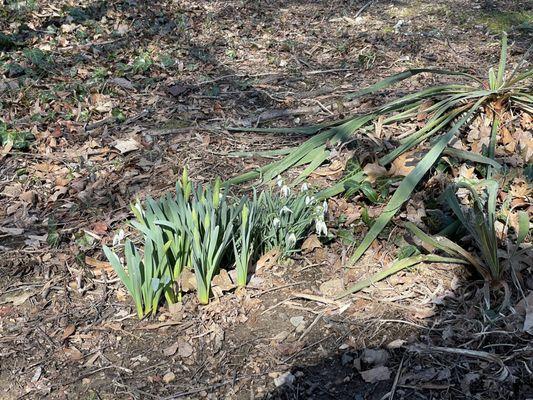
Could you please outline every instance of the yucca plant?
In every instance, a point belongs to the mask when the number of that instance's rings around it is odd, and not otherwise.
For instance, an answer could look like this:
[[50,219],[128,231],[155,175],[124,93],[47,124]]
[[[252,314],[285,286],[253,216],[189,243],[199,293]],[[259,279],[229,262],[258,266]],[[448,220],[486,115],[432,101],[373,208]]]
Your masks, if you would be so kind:
[[[427,245],[446,254],[447,257],[431,254],[422,254],[396,261],[391,267],[355,284],[342,294],[340,298],[365,288],[376,282],[400,271],[420,263],[453,263],[468,264],[474,267],[483,278],[486,284],[486,288],[501,286],[505,289],[505,297],[504,304],[506,304],[509,294],[508,284],[503,280],[504,267],[499,258],[501,254],[498,249],[498,239],[495,227],[496,219],[496,201],[498,190],[498,182],[493,180],[484,180],[476,183],[466,182],[460,182],[448,188],[444,194],[444,198],[458,219],[459,223],[470,235],[475,243],[479,254],[469,251],[443,235],[430,236],[424,232],[413,223],[408,222],[404,225],[411,233]],[[515,244],[511,246],[512,252],[507,255],[507,265],[513,265],[513,257],[522,255],[527,249],[519,249],[529,233],[529,217],[526,211],[519,211]],[[466,189],[471,198],[471,205],[462,207],[457,198],[456,191],[461,188]],[[485,291],[485,298],[486,304],[490,309],[490,297],[487,289]]]
[[246,198],[242,199],[238,227],[236,234],[237,238],[233,237],[233,244],[235,263],[237,274],[237,285],[240,289],[247,285],[248,270],[255,248],[258,217],[257,200],[256,193],[251,201]]
[[[414,189],[445,151],[456,158],[464,158],[484,163],[490,166],[497,166],[493,159],[496,140],[502,114],[509,109],[519,109],[529,113],[533,112],[533,101],[531,81],[533,70],[529,68],[521,72],[522,62],[510,73],[506,73],[507,65],[507,35],[503,33],[500,60],[496,71],[490,68],[487,80],[465,73],[429,68],[411,69],[389,77],[348,97],[353,98],[375,93],[394,84],[422,73],[464,77],[468,83],[439,85],[407,95],[384,105],[370,113],[346,119],[304,128],[275,128],[267,129],[233,128],[233,130],[281,133],[299,133],[313,136],[295,149],[286,149],[287,155],[282,159],[255,170],[231,179],[228,183],[237,183],[261,177],[265,182],[290,168],[298,166],[306,166],[296,181],[304,179],[325,160],[329,157],[328,144],[334,144],[351,140],[355,133],[370,132],[373,128],[372,123],[380,117],[383,125],[413,120],[422,112],[428,116],[424,125],[411,135],[399,141],[398,145],[393,151],[378,159],[381,165],[386,166],[400,155],[425,141],[429,141],[430,149],[409,174],[403,179],[388,203],[350,259],[350,265],[358,260],[411,195]],[[489,110],[492,117],[492,135],[489,147],[484,155],[463,151],[455,151],[447,147],[450,142],[478,113]],[[343,187],[337,185],[331,193],[337,194]]]
[[[503,270],[499,261],[498,254],[498,240],[496,230],[496,203],[498,191],[498,182],[493,180],[485,180],[476,184],[472,184],[465,181],[456,184],[445,191],[444,196],[448,204],[463,226],[470,234],[476,243],[481,255],[483,263],[479,263],[478,272],[483,276],[486,281],[499,281],[502,276]],[[461,188],[465,188],[470,193],[471,201],[471,206],[464,211],[458,200],[455,191]],[[484,187],[485,189],[483,199],[478,193],[477,188]]]

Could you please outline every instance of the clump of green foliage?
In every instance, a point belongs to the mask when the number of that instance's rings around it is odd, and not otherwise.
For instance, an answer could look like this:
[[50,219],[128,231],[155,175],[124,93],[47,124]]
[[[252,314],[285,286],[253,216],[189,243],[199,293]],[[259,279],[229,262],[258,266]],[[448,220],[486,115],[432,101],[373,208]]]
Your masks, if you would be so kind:
[[288,255],[296,250],[298,244],[303,240],[311,225],[315,222],[316,229],[319,234],[327,235],[327,228],[324,221],[324,215],[327,210],[327,203],[319,204],[314,195],[309,192],[306,184],[302,185],[302,190],[295,192],[278,177],[277,181],[278,191],[268,189],[262,192],[259,198],[260,216],[259,222],[262,238],[262,245],[265,252],[277,247],[284,256]]
[[32,133],[25,131],[20,131],[12,129],[8,129],[7,124],[6,124],[0,120],[0,145],[3,146],[11,145],[12,149],[22,150],[26,149],[30,146],[30,142],[34,140],[34,136]]
[[[500,60],[496,68],[490,68],[485,78],[480,78],[467,73],[429,68],[411,69],[389,77],[347,97],[351,99],[378,92],[394,84],[423,73],[461,77],[466,79],[465,83],[446,84],[427,88],[392,101],[369,113],[308,127],[294,128],[231,128],[236,131],[255,131],[277,133],[298,133],[313,136],[295,149],[285,149],[283,158],[234,178],[229,182],[238,183],[261,177],[264,182],[293,167],[305,166],[298,179],[304,179],[330,157],[328,146],[352,141],[355,134],[371,133],[374,129],[373,123],[378,120],[383,125],[416,120],[421,111],[429,116],[423,125],[415,132],[400,140],[397,147],[377,161],[384,168],[404,153],[425,142],[429,149],[407,176],[402,180],[381,213],[373,223],[364,239],[359,243],[350,259],[349,264],[357,262],[381,232],[409,199],[417,186],[444,154],[486,165],[486,178],[490,177],[494,170],[500,167],[495,158],[495,148],[503,114],[509,110],[533,113],[533,100],[531,80],[533,73],[531,68],[524,68],[524,59],[509,72],[507,66],[507,34],[502,37]],[[492,130],[490,141],[483,154],[457,150],[449,147],[450,142],[480,113],[484,113],[492,119]],[[348,177],[342,182],[323,192],[327,195],[336,195],[350,188]],[[359,191],[370,193],[367,186],[359,179],[352,187]]]
[[219,179],[214,184],[198,185],[195,189],[189,180],[186,169],[176,187],[176,193],[167,195],[157,201],[150,198],[143,205],[138,202],[131,208],[135,218],[130,223],[141,235],[138,247],[129,240],[125,243],[123,264],[117,252],[120,248],[118,239],[114,242],[115,252],[104,245],[104,251],[112,266],[134,300],[139,318],[155,313],[163,295],[169,304],[182,300],[180,278],[184,270],[190,268],[195,274],[198,299],[200,304],[208,304],[210,296],[212,279],[219,272],[223,261],[229,266],[234,265],[237,272],[237,286],[241,288],[246,286],[249,268],[252,262],[264,252],[276,247],[284,256],[294,252],[314,222],[319,233],[327,233],[324,217],[324,205],[318,205],[307,189],[295,194],[280,180],[279,194],[270,190],[248,197],[236,198],[230,197]]

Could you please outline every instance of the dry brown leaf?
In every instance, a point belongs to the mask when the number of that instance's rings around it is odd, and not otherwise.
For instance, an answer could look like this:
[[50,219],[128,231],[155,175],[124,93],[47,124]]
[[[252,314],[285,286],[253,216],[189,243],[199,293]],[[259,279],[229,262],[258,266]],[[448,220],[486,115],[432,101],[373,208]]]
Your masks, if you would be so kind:
[[299,341],[295,341],[297,342],[287,343],[280,343],[275,346],[276,350],[280,356],[290,356],[296,353],[302,349],[304,347],[304,343]]
[[388,175],[387,169],[378,164],[374,163],[369,163],[364,166],[363,170],[366,174],[367,176],[366,180],[370,182],[371,183],[375,183],[376,179]]
[[197,289],[196,288],[197,286],[196,277],[194,273],[191,269],[187,268],[182,271],[180,278],[181,284],[181,288],[183,292],[190,292]]
[[132,138],[127,138],[129,139],[121,139],[117,140],[113,146],[114,147],[122,154],[137,150],[141,148],[141,146],[136,140]]
[[273,248],[262,256],[257,262],[256,266],[256,270],[260,270],[264,268],[271,268],[276,265],[279,258],[281,254],[280,250],[276,248]]
[[114,274],[113,269],[110,263],[105,261],[101,261],[91,257],[87,256],[85,258],[85,264],[86,264],[96,269],[93,272],[96,276],[100,276],[102,274],[102,270],[105,270],[108,274]]
[[9,293],[1,298],[0,299],[0,304],[12,303],[14,307],[15,306],[19,306],[23,304],[31,297],[36,294],[36,292],[30,291],[22,291],[17,293]]
[[74,347],[70,347],[70,348],[61,349],[63,354],[67,359],[72,362],[76,362],[81,360],[83,359],[83,355],[79,350]]
[[304,241],[301,247],[302,252],[305,253],[309,253],[318,248],[322,248],[322,244],[316,234],[312,234]]
[[103,221],[99,221],[99,222],[94,223],[91,228],[92,229],[90,230],[99,235],[104,235],[106,234],[108,229],[108,225],[104,222]]
[[318,176],[327,177],[331,179],[335,179],[341,176],[345,168],[345,164],[340,160],[336,159],[328,165],[317,169],[310,176]]
[[235,286],[230,278],[230,277],[228,273],[225,269],[221,269],[219,273],[219,274],[213,277],[212,284],[213,287],[218,287],[223,291],[227,291],[231,290],[236,287]]
[[393,176],[406,176],[415,168],[418,163],[425,155],[428,151],[422,150],[418,151],[412,151],[404,153],[399,156],[392,162],[391,167],[389,173]]
[[333,297],[343,292],[344,290],[343,280],[339,278],[335,278],[324,282],[320,285],[320,291],[324,296],[328,296]]
[[74,324],[70,324],[64,329],[61,340],[64,340],[71,336],[75,331],[76,330],[76,326]]

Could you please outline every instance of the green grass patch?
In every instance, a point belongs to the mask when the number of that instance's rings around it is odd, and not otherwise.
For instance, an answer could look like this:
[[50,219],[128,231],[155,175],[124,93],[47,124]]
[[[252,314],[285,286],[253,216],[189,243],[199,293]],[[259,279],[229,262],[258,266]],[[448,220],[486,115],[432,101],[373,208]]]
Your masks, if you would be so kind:
[[496,11],[491,12],[485,12],[478,18],[477,22],[485,25],[494,33],[500,33],[504,31],[510,31],[514,29],[533,29],[533,11],[516,11],[512,12]]

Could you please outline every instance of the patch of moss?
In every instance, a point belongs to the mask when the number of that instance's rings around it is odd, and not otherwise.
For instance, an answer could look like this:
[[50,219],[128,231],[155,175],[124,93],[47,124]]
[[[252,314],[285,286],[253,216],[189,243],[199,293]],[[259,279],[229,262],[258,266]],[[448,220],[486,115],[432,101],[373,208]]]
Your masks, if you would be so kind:
[[479,17],[478,22],[485,25],[494,33],[500,33],[503,31],[509,31],[513,29],[533,29],[533,11],[522,11],[510,12],[495,11],[491,12],[485,12]]

